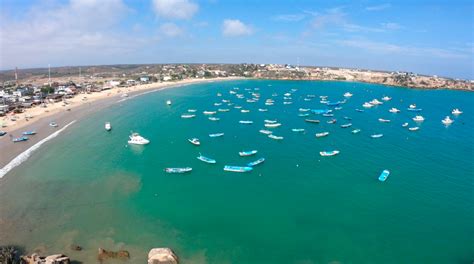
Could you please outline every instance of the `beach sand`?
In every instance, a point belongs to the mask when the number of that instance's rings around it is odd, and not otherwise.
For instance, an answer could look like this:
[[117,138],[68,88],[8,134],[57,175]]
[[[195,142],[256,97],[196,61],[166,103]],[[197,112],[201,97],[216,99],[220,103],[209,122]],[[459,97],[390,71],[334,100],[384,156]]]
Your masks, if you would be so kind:
[[[48,104],[47,109],[39,106],[28,109],[23,113],[15,115],[17,119],[15,122],[9,120],[10,115],[6,118],[2,119],[2,124],[7,126],[0,129],[7,132],[7,135],[0,138],[0,168],[2,168],[20,154],[57,130],[75,120],[78,121],[90,114],[101,110],[118,102],[124,98],[121,97],[123,93],[127,93],[130,97],[142,94],[150,91],[181,87],[185,85],[200,83],[220,81],[241,79],[241,77],[230,77],[226,78],[200,79],[187,79],[182,81],[147,84],[124,88],[117,88],[89,94],[79,94],[72,98],[67,100],[68,104],[65,107],[63,102],[59,102],[52,104]],[[34,130],[38,133],[29,137],[29,140],[25,142],[13,143],[10,134],[14,137],[20,137],[23,131]],[[48,125],[51,121],[55,121],[59,126],[55,128]],[[83,100],[84,96],[88,99]]]

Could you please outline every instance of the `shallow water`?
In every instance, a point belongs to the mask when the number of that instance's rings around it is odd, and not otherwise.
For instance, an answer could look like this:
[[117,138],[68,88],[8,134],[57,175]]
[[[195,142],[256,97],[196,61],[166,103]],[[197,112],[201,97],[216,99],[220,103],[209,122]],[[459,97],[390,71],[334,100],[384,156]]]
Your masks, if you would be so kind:
[[[152,93],[122,102],[76,123],[31,156],[29,160],[6,175],[0,183],[0,241],[4,244],[23,244],[28,251],[35,249],[48,253],[63,252],[84,263],[94,263],[98,246],[112,250],[125,249],[130,251],[133,263],[144,263],[151,247],[172,247],[184,263],[325,263],[333,261],[348,263],[462,263],[474,260],[474,178],[473,93],[439,90],[427,91],[348,82],[272,81],[245,80],[194,85]],[[309,102],[302,100],[307,94],[328,95],[331,101],[342,100],[346,90],[355,94],[335,114],[337,124],[327,124],[328,117],[314,116],[321,124],[311,124],[298,117],[298,108],[323,109],[318,97]],[[426,119],[416,133],[401,127],[403,122],[415,123],[410,119],[416,114],[405,111],[410,103],[417,103]],[[250,173],[243,174],[223,172],[223,165],[243,165],[263,156],[267,160]],[[263,126],[263,119],[278,119],[283,125],[273,131],[285,140],[275,141],[258,132]],[[261,100],[253,105],[228,93],[232,87],[241,87],[238,92],[250,97],[246,88],[260,87]],[[391,101],[362,113],[353,111],[365,102],[384,95],[394,97]],[[152,141],[148,146],[128,146],[127,139],[132,129]],[[464,111],[450,127],[444,127],[440,121],[456,106]],[[165,174],[164,167],[193,167],[193,173],[181,175]],[[212,105],[222,99],[227,99],[252,111],[243,113],[233,107]],[[230,112],[218,113],[219,122],[209,121],[202,111],[230,108]],[[282,105],[283,94],[296,87],[291,105]],[[180,115],[190,108],[198,109],[196,119],[181,119]],[[196,159],[199,152],[218,161],[214,166]],[[338,149],[340,154],[334,157],[320,157],[319,151]],[[239,157],[238,152],[253,149],[260,151],[255,157]],[[386,183],[376,179],[384,168],[392,172]],[[352,128],[340,128],[344,116],[351,117]],[[186,142],[191,137],[201,138],[201,146],[197,147]],[[71,243],[81,245],[85,251],[75,252],[68,248]],[[108,134],[102,127],[106,121],[112,122],[113,130]],[[209,138],[208,133],[225,132],[223,138]],[[314,133],[330,131],[326,138],[315,138]],[[254,120],[254,125],[239,125],[238,120]],[[275,106],[264,106],[266,98],[275,99]],[[388,113],[391,106],[403,110],[400,114]],[[306,134],[292,132],[291,128],[306,128]],[[369,135],[383,132],[384,138],[372,139]],[[360,127],[361,133],[354,135],[349,131]],[[390,119],[391,123],[379,123],[378,118]],[[166,99],[173,100],[173,106],[165,106]],[[258,112],[257,108],[268,108],[269,112]]]

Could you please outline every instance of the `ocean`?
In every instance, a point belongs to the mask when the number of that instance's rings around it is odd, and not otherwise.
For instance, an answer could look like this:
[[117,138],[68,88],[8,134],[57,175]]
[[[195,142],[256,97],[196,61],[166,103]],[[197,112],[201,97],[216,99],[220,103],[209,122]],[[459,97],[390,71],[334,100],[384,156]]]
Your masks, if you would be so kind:
[[[474,98],[473,92],[442,90],[423,90],[350,82],[239,80],[197,84],[150,93],[118,103],[73,124],[55,138],[45,143],[25,162],[8,173],[0,182],[0,244],[20,245],[28,252],[37,250],[46,254],[63,253],[82,263],[96,263],[97,248],[129,250],[131,256],[130,263],[145,263],[149,249],[156,247],[171,247],[184,263],[471,263],[474,259]],[[345,91],[353,93],[340,110],[334,110],[334,118],[311,114],[308,118],[321,120],[319,124],[306,123],[298,108],[326,109],[318,96],[326,95],[331,102],[343,100]],[[261,157],[267,159],[248,173],[223,172],[224,165],[242,166]],[[266,119],[275,119],[283,125],[272,130],[284,140],[273,140],[260,133]],[[411,128],[417,124],[411,120],[417,113],[405,111],[410,104],[416,104],[425,120],[414,133],[400,125],[406,121]],[[127,145],[128,137],[133,130],[151,141],[148,146]],[[167,167],[193,167],[193,172],[185,174],[167,174],[162,170]],[[375,98],[379,100],[386,95],[393,99],[370,109],[363,109],[362,104]],[[203,111],[217,111],[218,108],[229,108],[230,112],[218,112],[219,121],[210,121]],[[207,164],[196,159],[199,153],[217,160],[217,164]],[[240,158],[238,151],[258,149],[256,156]],[[319,151],[340,150],[339,156],[321,157]],[[179,118],[190,109],[197,109],[196,118],[188,119]],[[376,180],[385,168],[392,173],[384,183]],[[447,114],[456,121],[447,127],[440,122]],[[260,93],[260,101],[253,103],[247,102],[253,92]],[[285,92],[291,92],[292,104],[283,105]],[[201,146],[190,145],[187,138],[200,138]],[[460,108],[464,113],[456,117],[450,114],[453,108]],[[80,245],[84,251],[71,251],[70,244]],[[387,111],[392,107],[398,107],[402,113],[392,114]],[[223,132],[224,137],[210,138],[207,134]],[[231,100],[234,105],[213,105],[224,100]],[[229,93],[236,86],[236,94],[244,94],[244,100]],[[111,121],[112,132],[105,131],[103,124]],[[316,138],[314,133],[330,132],[327,137]],[[265,106],[265,99],[274,99],[274,106]],[[291,128],[305,128],[305,133],[292,132]],[[239,124],[239,120],[253,120],[251,125]],[[374,139],[369,135],[383,133],[383,138]],[[348,122],[354,124],[349,128],[339,127]],[[334,125],[326,123],[332,118],[338,119]],[[390,119],[389,123],[378,122],[379,118]],[[351,134],[352,129],[362,129],[359,134]],[[236,104],[251,112],[242,113]],[[309,101],[304,100],[310,94],[316,96]],[[268,112],[259,112],[258,108],[267,108]]]

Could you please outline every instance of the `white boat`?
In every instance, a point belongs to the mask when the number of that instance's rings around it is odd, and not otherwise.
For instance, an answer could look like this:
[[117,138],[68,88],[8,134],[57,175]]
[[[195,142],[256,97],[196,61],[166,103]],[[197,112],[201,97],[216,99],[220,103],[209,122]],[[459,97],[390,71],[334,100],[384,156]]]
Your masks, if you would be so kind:
[[441,122],[446,125],[449,125],[453,123],[455,121],[449,118],[451,117],[447,116],[446,115],[445,120],[444,118]]
[[459,115],[463,113],[462,111],[456,108],[454,109],[453,109],[451,113],[454,115]]
[[241,109],[243,107],[241,106],[234,106],[235,109]]
[[368,103],[371,103],[369,104],[375,105],[379,105],[383,104],[383,102],[376,100],[378,99],[374,99]]
[[264,120],[265,123],[272,124],[277,123],[277,120],[266,120],[268,119]]
[[190,167],[187,167],[183,168],[166,168],[163,170],[167,173],[176,174],[180,174],[190,172],[192,171],[192,168]]
[[244,166],[246,167],[238,166],[233,166],[225,165],[224,167],[224,171],[233,172],[248,172],[253,170],[253,168],[252,167]]
[[361,106],[365,108],[370,108],[374,106],[374,105],[368,102],[366,102]]
[[196,109],[188,109],[187,111],[191,113],[193,113],[197,111]]
[[129,136],[129,140],[128,142],[129,144],[144,145],[149,144],[150,142],[149,140],[141,136],[137,133],[133,133]]
[[220,119],[221,118],[213,117],[212,116],[208,118],[210,121],[219,121]]
[[171,100],[167,100],[166,103],[167,105],[171,105],[172,104]]
[[284,101],[283,104],[286,105],[292,104],[292,102],[290,101]]
[[346,94],[345,92],[343,96],[347,98],[349,98],[353,96],[354,95],[349,92],[346,92]]
[[416,109],[416,104],[410,104],[409,107],[409,109]]
[[409,124],[406,122],[402,124],[402,127],[407,127]]
[[275,128],[281,126],[281,123],[267,123],[263,125],[266,127],[269,128]]
[[355,129],[351,131],[352,134],[356,134],[360,132],[362,130],[360,129]]
[[308,108],[299,108],[300,113],[301,112],[306,112],[311,110]]
[[196,116],[193,114],[183,114],[182,113],[181,118],[186,119],[190,118],[194,118]]
[[203,114],[206,115],[212,115],[216,114],[216,111],[204,111]]
[[384,101],[390,101],[392,98],[388,96],[385,96],[381,99]]
[[252,151],[243,151],[239,152],[239,155],[243,157],[246,156],[250,156],[254,155],[259,151],[255,150],[250,150]]
[[215,133],[213,134],[209,134],[209,137],[213,137],[212,138],[224,136],[224,133]]
[[214,106],[221,106],[223,104],[221,103],[214,103]]
[[320,154],[322,156],[334,156],[340,153],[340,151],[336,150],[332,150],[334,151],[321,151]]
[[200,144],[200,142],[198,138],[192,138],[187,140],[189,141],[189,142],[194,145],[199,146]]
[[243,109],[240,111],[243,113],[249,113],[250,111],[251,110]]
[[231,110],[229,109],[223,109],[221,108],[217,110],[220,112],[228,112]]
[[379,181],[384,182],[388,177],[390,175],[390,171],[388,170],[384,170],[380,175],[378,178]]
[[223,95],[221,93],[217,93],[217,96],[220,97]]
[[319,133],[316,133],[315,135],[317,138],[322,137],[328,136],[329,134],[329,132],[323,132]]
[[383,123],[387,123],[392,121],[391,120],[380,118],[379,117],[378,121]]
[[247,120],[240,120],[239,123],[242,124],[253,124],[253,121]]
[[343,124],[339,127],[343,128],[347,128],[352,126],[352,123],[346,123],[348,124]]
[[303,132],[306,130],[302,128],[293,128],[292,131],[295,132]]
[[265,109],[259,108],[258,111],[263,112],[267,112],[268,110],[269,109]]
[[423,122],[425,120],[423,116],[419,115],[416,116],[412,119],[416,122]]
[[108,132],[109,131],[112,129],[111,124],[110,122],[106,122],[105,124],[105,128]]
[[374,134],[370,136],[372,137],[370,138],[379,138],[383,137],[383,134]]
[[200,154],[197,158],[198,159],[204,162],[211,164],[215,164],[216,162],[216,160],[208,157],[206,157]]
[[267,136],[270,138],[276,140],[282,140],[285,138],[281,136],[277,136],[275,135],[271,134]]
[[268,135],[273,133],[273,131],[267,130],[261,129],[263,130],[259,130],[260,133]]
[[398,113],[401,111],[399,109],[395,108],[391,108],[389,111],[389,112],[394,113]]
[[412,127],[408,128],[410,131],[415,131],[419,130],[419,127]]

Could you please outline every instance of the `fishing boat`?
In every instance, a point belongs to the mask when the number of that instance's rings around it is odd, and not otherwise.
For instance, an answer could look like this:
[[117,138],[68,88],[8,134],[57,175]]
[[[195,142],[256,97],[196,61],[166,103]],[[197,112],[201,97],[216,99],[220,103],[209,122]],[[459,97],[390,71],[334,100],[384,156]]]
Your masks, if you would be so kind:
[[274,103],[266,102],[265,105],[270,106],[274,105]]
[[49,123],[49,126],[54,127],[58,127],[58,124],[55,122],[53,121]]
[[321,151],[320,154],[322,156],[334,156],[340,153],[341,152],[337,150],[334,150],[330,151]]
[[217,161],[211,158],[207,157],[206,157],[200,154],[197,158],[197,159],[210,164],[215,164],[216,162]]
[[249,113],[250,111],[251,110],[243,109],[242,108],[241,113]]
[[311,110],[308,108],[299,108],[300,113],[301,112],[306,112]]
[[410,131],[415,131],[419,130],[419,127],[412,127],[408,128]]
[[372,133],[371,138],[379,138],[383,137],[383,134],[373,134]]
[[250,150],[252,151],[243,151],[239,152],[239,155],[243,157],[246,156],[250,156],[254,155],[259,151],[255,150]]
[[129,136],[129,140],[128,142],[129,144],[144,145],[149,144],[150,142],[149,140],[141,136],[137,133],[133,133]]
[[246,165],[249,167],[253,167],[262,163],[265,161],[265,158],[261,158],[257,160],[249,163]]
[[194,145],[199,146],[200,144],[200,142],[198,138],[192,138],[187,140],[189,141],[189,142]]
[[390,174],[390,171],[388,170],[383,170],[379,177],[378,178],[379,181],[383,182],[387,179]]
[[332,117],[335,115],[330,113],[326,113],[322,115],[325,117]]
[[230,110],[231,109],[227,109],[219,108],[218,111],[221,112],[229,112]]
[[361,106],[365,108],[370,108],[374,106],[374,105],[368,102],[366,102]]
[[269,110],[267,109],[259,108],[258,111],[261,112],[266,112]]
[[302,128],[293,128],[292,131],[295,132],[303,132],[306,130]]
[[346,123],[348,124],[343,124],[339,127],[343,128],[347,128],[352,126],[352,123]]
[[376,100],[378,99],[374,99],[368,103],[371,103],[369,104],[375,105],[379,105],[383,104],[383,102]]
[[312,109],[311,112],[315,114],[328,114],[332,112],[332,110],[326,109]]
[[445,120],[444,118],[441,122],[445,125],[449,125],[453,123],[455,121],[449,118],[451,117],[447,116],[446,115]]
[[213,138],[218,137],[224,136],[224,133],[215,133],[213,134],[209,134],[209,137]]
[[269,130],[265,130],[261,129],[263,130],[259,130],[260,133],[268,135],[273,133],[273,132]]
[[416,107],[416,104],[410,104],[409,107],[409,109],[416,109],[417,105]]
[[30,135],[34,135],[38,133],[37,132],[33,130],[34,131],[24,131],[22,134],[26,136]]
[[268,119],[264,120],[264,123],[267,123],[272,124],[277,123],[277,120],[266,120]]
[[454,115],[459,115],[463,113],[462,111],[457,108],[453,109],[451,113]]
[[171,100],[167,100],[166,103],[167,105],[171,105],[172,104]]
[[166,168],[163,170],[167,173],[176,174],[180,174],[190,172],[192,171],[192,168],[190,167],[186,167],[182,168]]
[[311,101],[313,99],[309,98],[305,98],[302,100],[307,101]]
[[346,92],[346,94],[345,92],[343,96],[347,98],[349,98],[353,96],[354,95],[349,92]]
[[319,120],[311,119],[306,119],[303,121],[310,123],[320,123],[320,121]]
[[412,119],[416,122],[423,122],[425,120],[423,116],[419,115],[418,115],[413,118]]
[[335,107],[334,110],[341,110],[343,108],[339,106],[340,107]]
[[285,138],[281,136],[272,135],[274,134],[269,134],[268,137],[275,140],[282,140]]
[[197,115],[191,114],[183,114],[182,113],[181,118],[186,119],[193,118]]
[[383,123],[387,123],[392,121],[391,120],[380,118],[379,117],[378,121]]
[[113,128],[112,127],[110,122],[106,122],[104,126],[105,128],[105,130],[109,131]]
[[362,130],[360,129],[355,129],[351,131],[352,134],[356,134],[360,132]]
[[337,119],[332,119],[330,120],[329,120],[325,123],[331,124],[335,124],[337,121]]
[[396,108],[392,108],[388,111],[391,113],[399,113],[400,111],[400,110]]
[[203,114],[206,115],[212,115],[216,114],[216,111],[203,111]]
[[219,121],[220,119],[221,118],[213,117],[212,117],[207,118],[211,121]]
[[253,124],[253,121],[247,120],[240,120],[239,123],[242,124]]
[[322,132],[320,133],[316,133],[315,135],[317,138],[324,137],[329,135],[329,132]]
[[23,137],[14,138],[11,140],[15,143],[20,142],[27,141],[29,138],[25,136],[21,136]]
[[290,101],[284,101],[283,104],[286,105],[292,104],[292,102]]
[[385,96],[381,98],[383,99],[381,100],[386,101],[390,101],[392,98],[388,96]]
[[191,113],[193,113],[197,111],[196,109],[188,109],[187,111]]
[[213,104],[215,105],[213,106],[221,106],[222,104],[223,103],[217,102]]
[[309,113],[299,113],[298,116],[301,117],[305,117],[309,116]]
[[0,136],[3,136],[7,134],[8,133],[4,131],[0,131]]
[[352,120],[352,118],[346,116],[342,117],[346,120]]
[[409,124],[406,122],[402,124],[402,127],[407,127]]
[[282,123],[268,123],[264,124],[265,127],[270,128],[276,128],[282,125],[280,124]]
[[244,166],[246,167],[238,166],[231,166],[228,165],[224,166],[224,171],[233,172],[249,172],[253,170],[253,168],[252,167]]

